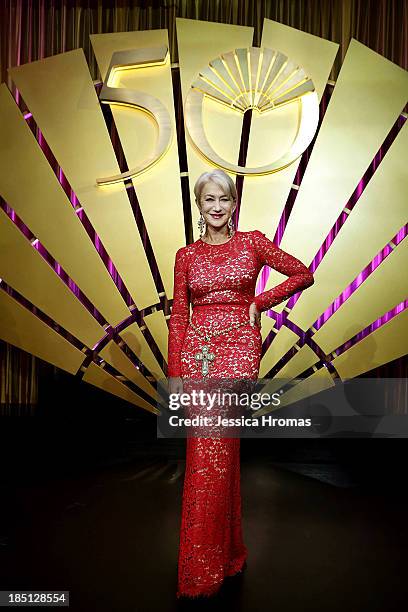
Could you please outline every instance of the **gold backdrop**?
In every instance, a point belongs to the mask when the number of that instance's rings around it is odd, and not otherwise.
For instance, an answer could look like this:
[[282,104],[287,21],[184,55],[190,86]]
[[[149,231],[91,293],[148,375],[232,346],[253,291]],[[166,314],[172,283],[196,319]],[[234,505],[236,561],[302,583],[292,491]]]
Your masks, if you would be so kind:
[[[104,76],[104,53],[109,54],[109,43],[115,45],[115,32],[122,44],[121,49],[144,44],[143,40],[134,36],[134,30],[155,30],[159,28],[168,29],[168,38],[163,29],[156,32],[143,32],[144,40],[152,43],[161,42],[168,44],[172,63],[173,79],[177,85],[179,51],[176,44],[176,17],[205,20],[227,24],[236,24],[248,26],[247,30],[249,35],[242,46],[251,45],[251,40],[256,45],[267,44],[268,28],[273,27],[269,34],[272,41],[279,36],[280,29],[279,22],[319,37],[323,45],[326,41],[321,40],[327,38],[339,44],[339,51],[336,56],[337,45],[333,45],[334,53],[328,55],[327,68],[322,64],[321,75],[316,68],[311,67],[316,87],[321,80],[322,86],[318,96],[321,97],[326,79],[337,79],[351,38],[355,38],[401,66],[406,68],[406,32],[403,28],[386,30],[387,24],[398,23],[407,23],[406,7],[405,3],[395,2],[376,3],[380,7],[378,13],[368,12],[369,8],[366,2],[333,1],[321,3],[285,2],[274,2],[262,4],[261,13],[252,12],[255,5],[251,2],[232,2],[214,3],[218,8],[216,12],[211,3],[205,3],[207,13],[195,13],[196,3],[188,2],[178,3],[178,13],[172,4],[170,8],[144,9],[137,7],[115,7],[109,11],[103,9],[102,4],[96,8],[82,8],[78,6],[69,9],[62,2],[62,9],[48,8],[41,12],[35,5],[30,13],[24,9],[24,2],[10,2],[8,8],[4,9],[0,24],[2,40],[9,44],[0,57],[2,80],[6,82],[12,92],[15,92],[15,84],[11,78],[22,79],[20,90],[25,102],[33,113],[55,155],[57,150],[59,163],[69,175],[70,183],[85,209],[99,235],[104,235],[103,216],[98,223],[97,216],[102,206],[91,196],[81,192],[81,167],[69,169],[69,164],[73,157],[66,145],[70,132],[68,91],[61,91],[59,100],[52,101],[43,93],[36,99],[35,86],[30,92],[30,79],[33,84],[41,73],[36,74],[34,65],[27,66],[27,73],[24,78],[24,68],[7,74],[7,68],[22,64],[30,63],[40,58],[50,58],[49,62],[38,64],[42,71],[46,65],[47,74],[57,77],[63,68],[61,62],[68,61],[68,55],[53,59],[49,57],[72,50],[76,50],[65,68],[72,66],[73,74],[79,76],[81,69],[83,76],[79,86],[83,87],[85,80],[92,101],[92,79],[97,79]],[[157,271],[150,277],[151,272],[146,260],[144,251],[145,243],[140,237],[135,226],[131,236],[133,220],[123,217],[123,231],[127,234],[124,242],[134,247],[125,257],[121,258],[120,253],[122,243],[118,244],[118,255],[115,264],[122,277],[127,279],[127,287],[139,309],[152,305],[152,309],[143,318],[144,325],[155,342],[162,357],[166,359],[166,341],[167,326],[163,311],[154,306],[159,301],[154,282],[159,274],[165,286],[167,298],[171,298],[171,268],[172,260],[169,254],[174,253],[175,247],[184,243],[182,225],[175,226],[172,240],[166,243],[164,249],[158,246],[164,236],[154,235],[160,228],[153,213],[150,221],[149,213],[153,211],[152,204],[149,200],[153,194],[151,186],[157,182],[154,174],[144,180],[134,184],[153,245],[156,257]],[[153,379],[143,377],[135,371],[132,363],[114,342],[108,343],[100,354],[119,374],[114,379],[104,376],[96,364],[88,368],[84,375],[83,379],[99,386],[105,385],[106,390],[151,411],[155,411],[151,402],[156,398],[152,384],[154,378],[158,378],[163,375],[156,353],[152,353],[143,334],[143,327],[134,323],[132,329],[128,328],[121,333],[123,340],[148,367]],[[37,395],[36,358],[6,342],[0,342],[0,348],[2,360],[0,373],[1,377],[0,402],[35,403]],[[71,329],[84,345],[91,347],[93,342],[101,336],[95,323],[77,303],[72,303],[72,297],[61,286],[55,287],[47,297],[49,303],[42,303],[43,309],[56,319],[50,300],[60,294],[56,303],[59,309],[59,317],[66,317],[59,322],[68,330],[70,329],[70,317],[72,317]],[[85,293],[92,298],[93,303],[97,303],[106,320],[114,325],[129,313],[104,267],[97,264],[97,256],[92,269],[100,269],[100,278],[83,279],[82,284]],[[395,87],[392,97],[388,97],[383,106],[381,122],[378,113],[379,109],[373,109],[374,117],[383,124],[382,132],[380,128],[377,141],[392,125],[392,121],[406,95],[406,79],[403,72],[394,67],[394,77],[392,81]],[[74,220],[75,215],[70,216],[67,208],[61,207],[61,215],[65,209],[66,221],[72,227],[70,231],[76,233],[83,250],[77,250],[78,264],[77,269],[69,253],[68,244],[65,250],[63,244],[58,244],[58,259],[59,263],[66,257],[65,271],[71,265],[70,273],[76,280],[77,284],[81,285],[81,257],[93,257],[88,244],[84,241]],[[300,300],[289,316],[303,329],[307,329],[310,322],[306,323],[304,319],[306,313],[317,303],[320,313],[329,296],[321,296],[321,288],[328,285],[322,282],[316,284],[314,290],[318,297],[305,294],[303,308]],[[167,211],[171,218],[175,219],[177,224],[182,218],[182,209],[176,210],[182,204],[179,181],[174,180],[177,174],[177,153],[173,144],[173,155],[166,159],[167,168],[161,167],[160,171],[166,173],[174,191],[171,200],[176,209]],[[265,375],[279,358],[296,344],[297,338],[288,339],[289,329],[283,326],[274,341],[274,355],[265,354],[261,374]],[[344,326],[345,309],[340,309],[337,323],[334,317],[330,318],[332,329],[328,334],[324,327],[320,330],[321,344],[327,353],[339,344],[332,341],[329,346],[327,338],[332,339]],[[285,377],[294,376],[316,363],[315,354],[309,347],[302,347],[309,351],[299,351],[296,360],[291,360],[292,373],[285,371]],[[55,279],[46,280],[47,269],[40,272],[40,257],[35,258],[35,252],[27,252],[28,259],[22,256],[24,249],[17,246],[17,250],[21,257],[21,267],[28,264],[38,270],[37,288],[43,283],[56,283]],[[36,284],[33,279],[29,279],[19,287],[18,283],[23,280],[15,268],[15,277],[6,281],[33,302],[38,304],[39,296],[35,297]],[[57,351],[60,356],[65,349],[67,360],[69,353],[73,372],[79,368],[84,358],[71,347],[57,346],[54,336],[48,331],[50,351]],[[172,99],[170,65],[158,79],[156,85],[150,83],[162,97],[167,95],[167,104]],[[53,136],[52,106],[60,107],[62,101],[68,105],[64,110],[66,134],[62,135],[59,129]],[[131,149],[126,150],[126,120],[134,121],[134,116],[121,115],[112,110],[126,156],[135,152]],[[367,245],[368,249],[366,256],[374,252],[403,220],[403,216],[393,218],[394,224],[387,229],[382,228],[383,234]],[[291,231],[293,236],[283,247],[298,255],[308,264],[310,260],[308,253],[296,252],[296,216],[293,214]],[[287,36],[283,26],[281,46],[287,44],[292,55],[302,40],[302,32],[287,30],[293,33],[293,41]],[[81,148],[89,148],[89,160],[96,158],[96,161],[103,162],[101,155],[101,147],[105,146],[107,159],[110,155],[108,143],[93,143],[98,151],[98,156],[94,156],[89,146],[89,141],[84,133]],[[401,266],[403,254],[401,247],[395,251],[396,257],[386,259],[390,275]],[[390,295],[387,303],[379,303],[378,311],[370,312],[368,322],[383,312],[385,308],[391,307],[400,296]],[[62,205],[64,195],[43,167],[48,193],[52,189],[56,190],[55,197],[60,198]],[[180,124],[181,111],[183,98],[176,90],[175,95],[175,120]],[[368,283],[362,304],[377,298],[375,294],[377,284],[371,283],[372,288]],[[393,169],[387,173],[386,168],[376,176],[377,181],[382,181],[384,190],[388,188],[387,180],[392,176]],[[126,380],[130,380],[145,393],[140,396],[119,381],[121,376]],[[7,110],[7,123],[13,113],[7,91],[3,89],[4,106]],[[4,230],[10,243],[18,245],[19,238],[10,233],[11,229],[4,219]],[[379,68],[382,63],[363,49],[361,61],[374,61],[374,68]],[[280,184],[279,191],[282,203],[292,181],[289,175],[286,183]],[[122,191],[118,188],[108,196],[114,198],[116,219]],[[249,198],[251,193],[246,184],[243,194],[242,222],[246,221],[245,198]],[[108,243],[112,238],[107,224],[105,241],[109,244],[109,254],[114,253],[115,245]],[[23,139],[28,137],[17,117],[14,116],[15,128],[20,130]],[[132,291],[134,265],[142,272]],[[259,227],[269,234],[276,229],[269,216],[268,226]],[[349,371],[353,376],[359,373],[353,361],[353,355],[348,355],[348,362],[355,368]],[[363,343],[358,350],[363,352],[354,359],[357,365],[365,357]],[[352,270],[350,269],[347,277],[341,279],[342,286],[336,287],[336,291],[350,281]],[[148,135],[150,127],[141,121],[139,131]],[[189,64],[182,57],[181,80]],[[374,137],[372,147],[368,151],[367,158],[371,159],[377,142]],[[52,353],[44,352],[42,357],[55,365],[57,359],[47,359]],[[386,353],[385,363],[396,358],[392,351]],[[202,56],[202,61],[212,59],[212,49]],[[323,230],[315,235],[316,245],[324,234]],[[376,206],[374,188],[369,205]],[[104,172],[95,166],[95,176],[103,176]],[[72,143],[73,150],[78,144],[78,136],[76,133]],[[310,182],[313,186],[313,166],[309,167]],[[37,197],[38,204],[44,205],[44,199],[39,193]],[[321,138],[322,157],[324,154],[324,132]],[[263,17],[268,17],[275,21],[266,21],[262,31]],[[405,133],[400,135],[398,145],[402,146]],[[109,39],[103,36],[104,31],[113,33]],[[341,372],[341,359],[337,358],[338,371]],[[384,15],[387,10],[393,19],[386,19]],[[27,159],[20,159],[22,171]],[[73,123],[79,119],[75,112],[72,116]],[[47,245],[51,253],[57,245]],[[11,334],[8,341],[15,342],[16,337]],[[400,368],[399,375],[403,377],[407,373]],[[347,95],[347,90],[343,88],[338,92]],[[189,167],[195,164],[190,155]],[[58,144],[63,142],[64,145],[59,152]],[[307,199],[306,188],[301,196]],[[44,236],[42,243],[52,238]],[[49,103],[48,107],[43,104],[44,98]],[[107,161],[106,170],[113,164]],[[401,287],[396,286],[394,291],[401,291]],[[36,155],[34,148],[31,154],[35,159]],[[31,223],[26,222],[32,229],[34,218]],[[383,267],[382,273],[387,275],[387,270]],[[80,333],[81,317],[83,334]],[[374,360],[371,365],[375,368],[377,364]],[[178,21],[178,29],[184,22]],[[324,273],[324,265],[318,271]],[[179,44],[182,35],[178,32]],[[96,112],[95,121],[100,121]],[[22,207],[25,197],[22,192]],[[12,207],[17,211],[17,202]],[[254,220],[258,224],[259,214]],[[141,281],[145,284],[141,292]],[[98,128],[95,133],[103,134]],[[400,366],[407,362],[400,360]],[[164,228],[169,223],[164,220]],[[32,282],[31,290],[27,283]],[[347,250],[347,241],[343,248]],[[94,328],[94,337],[90,337]],[[133,147],[130,140],[128,147]],[[133,263],[132,257],[138,258]],[[145,399],[150,395],[150,402]],[[272,213],[278,217],[276,210]],[[389,276],[382,279],[386,282]],[[25,152],[30,149],[26,145]],[[370,199],[370,191],[366,197]],[[320,214],[319,221],[323,222]],[[347,147],[347,140],[343,146]],[[124,232],[120,232],[121,239]],[[273,329],[268,326],[267,331]],[[251,215],[248,219],[251,224]],[[40,232],[39,226],[36,235]],[[3,338],[7,339],[6,333]]]

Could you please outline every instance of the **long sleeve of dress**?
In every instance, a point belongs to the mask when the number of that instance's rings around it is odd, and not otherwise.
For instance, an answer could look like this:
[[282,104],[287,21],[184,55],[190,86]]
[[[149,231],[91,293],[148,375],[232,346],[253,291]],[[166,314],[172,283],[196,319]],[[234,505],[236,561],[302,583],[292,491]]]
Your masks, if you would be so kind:
[[300,260],[284,251],[278,247],[261,232],[255,229],[252,233],[253,243],[261,264],[268,265],[279,272],[289,276],[289,278],[271,289],[263,292],[254,298],[255,305],[259,311],[264,311],[284,301],[297,292],[310,286],[314,283],[314,276]]
[[168,364],[167,373],[168,377],[176,377],[181,376],[181,372],[180,355],[187,326],[189,321],[190,307],[189,292],[187,280],[187,258],[185,248],[181,247],[176,253],[174,271],[174,280],[173,303],[169,324],[168,349]]

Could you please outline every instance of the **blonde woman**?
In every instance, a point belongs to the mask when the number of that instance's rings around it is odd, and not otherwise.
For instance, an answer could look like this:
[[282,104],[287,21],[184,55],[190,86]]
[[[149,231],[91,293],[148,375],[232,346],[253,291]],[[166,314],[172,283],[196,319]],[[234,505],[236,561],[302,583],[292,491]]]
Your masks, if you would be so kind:
[[[200,237],[193,243],[179,249],[175,257],[173,306],[169,323],[168,358],[169,393],[183,392],[183,378],[209,378],[258,379],[262,342],[260,327],[260,314],[314,283],[313,275],[301,261],[280,249],[259,230],[243,232],[234,229],[233,216],[237,203],[236,185],[224,171],[217,169],[200,175],[193,191],[200,213]],[[207,597],[215,595],[221,587],[225,577],[237,574],[245,567],[248,551],[243,541],[241,517],[240,468],[240,438],[191,437],[186,440],[186,468],[184,482],[178,565],[177,597]],[[270,290],[254,296],[257,278],[264,264],[290,277]],[[193,311],[190,321],[190,303]]]

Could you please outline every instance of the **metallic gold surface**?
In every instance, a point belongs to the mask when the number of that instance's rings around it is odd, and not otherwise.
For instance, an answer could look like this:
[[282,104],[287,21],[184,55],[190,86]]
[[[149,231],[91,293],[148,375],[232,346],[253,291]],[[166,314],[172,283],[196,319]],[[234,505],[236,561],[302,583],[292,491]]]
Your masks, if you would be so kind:
[[[280,246],[309,265],[374,157],[407,101],[408,95],[408,73],[353,39],[350,44],[320,130],[318,135]],[[266,286],[267,290],[281,280],[282,275],[272,271]],[[274,309],[280,312],[285,306],[285,301]],[[346,223],[341,232],[348,232]],[[390,210],[392,210],[392,202],[388,202]]]
[[[253,32],[253,27],[240,26],[177,18],[176,23],[183,105],[189,90],[199,71],[215,58],[236,48],[252,46]],[[242,128],[242,116],[210,99],[205,99],[203,109],[203,119],[207,138],[219,155],[226,159],[236,163],[238,159]],[[199,232],[197,226],[199,214],[195,202],[193,190],[195,182],[201,173],[211,170],[214,166],[205,161],[194,148],[188,138],[186,141],[193,229],[194,240],[198,238]]]
[[[168,47],[157,47],[113,52],[110,64],[99,97],[100,101],[111,106],[128,106],[146,113],[154,120],[158,131],[158,135],[154,149],[151,155],[130,170],[110,177],[96,179],[97,184],[102,185],[117,183],[135,177],[144,172],[160,161],[167,151],[170,145],[173,131],[170,116],[166,108],[159,99],[144,92],[137,91],[127,88],[115,87],[114,82],[118,81],[122,72],[132,69],[139,69],[163,65],[168,61]],[[144,57],[149,57],[147,63],[143,61]]]
[[377,367],[406,355],[407,351],[408,321],[408,309],[406,309],[399,314],[395,316],[383,325],[333,360],[332,363],[339,375],[343,380],[358,376]]
[[121,382],[96,364],[91,362],[84,375],[82,380],[135,405],[148,411],[154,414],[160,414],[160,411],[134,392]]
[[141,373],[125,353],[114,341],[110,341],[103,349],[99,351],[99,356],[127,378],[134,383],[153,398],[157,400],[157,393],[154,388]]
[[252,416],[257,417],[277,411],[286,406],[331,388],[335,386],[333,379],[326,367],[321,367],[308,377],[299,381],[282,394],[280,405],[276,407],[265,407],[254,412]]
[[9,73],[43,133],[45,138],[108,253],[138,308],[145,308],[159,300],[148,262],[126,191],[123,185],[96,186],[95,177],[108,175],[119,170],[100,106],[82,48],[10,69]]
[[158,66],[166,64],[169,59],[169,53],[167,45],[159,47],[147,47],[129,50],[117,51],[113,53],[107,73],[109,76],[107,82],[108,87],[115,87],[115,80],[117,73],[121,73],[125,70],[134,70],[134,68],[142,68]]
[[[308,329],[313,323],[384,247],[407,221],[407,209],[406,194],[408,190],[407,156],[408,148],[408,123],[401,130],[349,215],[344,226],[331,245],[314,274],[315,284],[306,291],[296,303],[288,318],[304,330]],[[390,308],[404,298],[401,293],[404,287],[404,278],[395,279],[395,284],[386,282],[387,291],[384,291],[384,285],[372,286],[380,271],[376,271],[372,279],[367,279],[357,292],[365,291],[364,286],[368,282],[372,292],[377,292],[379,298],[374,301],[367,299],[367,316],[363,314],[364,305],[354,312],[348,307],[346,311],[348,315],[340,314],[350,299],[357,300],[352,295],[338,312],[319,331],[317,338],[325,338],[324,345],[332,347],[351,328],[360,331],[369,317],[373,316],[366,324],[371,323],[376,317],[375,312],[380,316],[389,309],[385,306],[391,304]],[[328,323],[333,337],[331,342],[329,332],[324,331]],[[388,271],[390,264],[387,258],[380,266],[386,265]],[[399,273],[391,268],[390,273],[392,278]],[[378,279],[386,279],[382,273]],[[361,322],[361,328],[356,329]]]
[[[214,164],[230,172],[246,176],[259,176],[277,172],[293,163],[304,151],[312,140],[318,124],[319,116],[318,98],[312,81],[300,67],[279,51],[266,48],[249,47],[238,49],[225,53],[209,62],[209,66],[202,68],[187,94],[184,109],[184,115],[188,136],[197,150],[210,164]],[[293,140],[277,159],[267,156],[263,164],[252,167],[247,165],[243,166],[222,158],[210,143],[205,132],[203,117],[204,100],[207,97],[243,115],[248,109],[253,109],[261,116],[287,104],[296,104],[297,114]]]
[[275,325],[275,320],[272,318],[268,316],[264,316],[262,319],[262,323],[261,330],[262,341],[265,341],[266,338],[273,329],[274,329]]
[[[271,343],[261,360],[259,373],[259,377],[263,378],[276,364],[294,345],[299,340],[299,336],[285,326],[282,326]],[[264,316],[263,321],[267,318]]]
[[[261,46],[276,49],[298,64],[313,81],[319,101],[326,85],[339,45],[335,43],[268,19],[264,19]],[[285,169],[272,175],[245,179],[242,193],[239,223],[239,228],[243,231],[258,229],[264,232],[272,241],[296,173],[299,163],[298,161]],[[296,118],[295,105],[287,105],[273,111],[266,116],[260,116],[256,113],[252,113],[250,133],[247,156],[247,165],[261,165],[269,156],[280,156],[290,144],[295,136]],[[286,278],[282,275],[278,275],[282,281]],[[266,76],[272,79],[273,75]],[[282,67],[277,65],[278,70]]]
[[0,209],[0,276],[9,285],[88,347],[92,348],[105,333],[103,328],[82,304],[49,264],[34,247],[2,209]]
[[0,338],[6,342],[15,346],[71,374],[76,374],[85,358],[85,354],[72,345],[55,331],[9,295],[6,291],[0,289]]
[[143,320],[146,325],[156,344],[163,356],[166,361],[168,356],[167,354],[168,346],[168,328],[166,320],[164,316],[163,311],[156,311],[148,315],[144,316]]
[[333,379],[326,367],[322,367],[305,379],[297,383],[282,396],[281,406],[284,407],[301,400],[331,388],[335,386]]
[[[168,59],[163,65],[135,70],[118,71],[114,83],[117,88],[125,88],[147,93],[160,100],[168,112],[174,136],[166,153],[159,163],[133,180],[133,184],[167,297],[171,299],[173,295],[173,268],[176,249],[185,245],[184,217],[180,178],[180,172],[174,113],[173,93],[170,63]],[[129,168],[140,163],[150,155],[156,144],[157,133],[154,123],[144,114],[132,109],[112,106],[112,113]],[[102,77],[105,78],[113,53],[119,50],[127,51],[132,50],[149,53],[148,48],[168,47],[167,30],[151,30],[149,31],[126,32],[90,35],[91,41]],[[138,276],[144,272],[136,268]],[[159,301],[155,299],[150,305]]]
[[132,323],[131,325],[121,332],[119,334],[133,352],[157,380],[166,377],[160,365],[145,338],[137,323]]
[[386,258],[347,300],[342,305],[313,336],[313,340],[328,354],[354,336],[374,321],[406,299],[408,292],[408,274],[401,274],[401,270],[408,270],[408,240],[404,239]]
[[305,344],[294,355],[263,388],[262,392],[274,393],[282,384],[282,380],[289,381],[295,378],[314,365],[319,362],[319,358],[313,350],[309,346]]
[[[153,400],[163,403],[151,381],[165,376],[149,342],[150,336],[167,361],[168,327],[123,180],[132,177],[137,199],[167,298],[173,297],[174,254],[186,242],[171,77],[166,30],[93,35],[91,39],[103,80],[111,70],[100,99],[109,103],[130,172],[120,173],[82,48],[11,69],[10,73],[107,252],[139,309],[156,306],[144,319],[148,334],[134,322],[119,335],[152,375],[145,377],[116,342],[110,341],[98,354],[119,373],[116,377],[92,362],[82,379],[157,415]],[[177,28],[185,118],[191,136],[186,139],[194,238],[198,237],[193,187],[200,173],[217,165],[242,174],[268,166],[269,176],[245,176],[239,224],[241,230],[258,228],[272,239],[299,162],[281,170],[272,164],[284,157],[299,135],[298,105],[311,100],[311,78],[320,99],[339,45],[266,19],[261,49],[251,47],[253,28],[191,20],[177,19]],[[309,265],[408,99],[408,73],[353,40],[342,68],[280,246]],[[110,324],[115,325],[131,315],[129,310],[5,85],[0,85],[0,193]],[[315,282],[289,312],[289,320],[305,331],[391,239],[406,221],[408,126],[404,126],[314,274]],[[0,278],[91,349],[107,332],[85,308],[4,212],[0,210]],[[408,262],[406,239],[377,268],[312,338],[328,354],[406,297],[406,284],[400,277]],[[6,293],[0,286],[0,338],[76,374],[86,356]],[[282,406],[311,394],[308,382],[320,381],[313,393],[335,385],[327,368],[315,369],[320,359],[308,345],[298,348],[298,335],[284,325],[276,332],[274,319],[263,316],[262,342],[272,330],[277,333],[261,361],[259,376],[264,378],[295,344],[297,352],[263,388],[271,392],[284,380],[292,380],[313,366],[314,374],[286,391]],[[351,378],[406,354],[407,311],[403,312],[332,361],[341,378]],[[246,167],[237,169],[243,114],[248,109],[254,109]],[[129,380],[152,398],[151,404],[120,381]],[[272,270],[266,290],[287,277]],[[282,312],[285,302],[273,308]]]
[[61,266],[110,324],[115,325],[129,316],[130,312],[61,186],[5,84],[0,84],[0,129],[2,145],[0,149],[0,195],[17,214],[51,255]]

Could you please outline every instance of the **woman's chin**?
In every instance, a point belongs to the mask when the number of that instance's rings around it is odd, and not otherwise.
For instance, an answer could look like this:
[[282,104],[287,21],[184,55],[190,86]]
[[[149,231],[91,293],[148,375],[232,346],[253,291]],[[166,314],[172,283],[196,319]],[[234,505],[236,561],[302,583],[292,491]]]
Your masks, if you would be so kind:
[[216,220],[212,219],[207,222],[207,225],[215,230],[219,230],[226,226],[226,223],[224,219],[222,219]]

